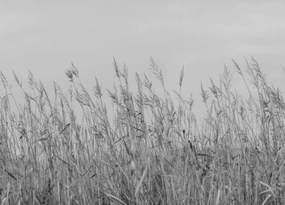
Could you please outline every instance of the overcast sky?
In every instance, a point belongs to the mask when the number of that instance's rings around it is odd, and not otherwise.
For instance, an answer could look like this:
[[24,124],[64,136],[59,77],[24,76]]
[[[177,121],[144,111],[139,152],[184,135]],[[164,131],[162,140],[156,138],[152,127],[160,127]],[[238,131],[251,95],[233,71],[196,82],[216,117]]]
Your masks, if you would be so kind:
[[114,72],[112,64],[113,55],[120,64],[127,64],[132,79],[135,72],[148,73],[150,55],[154,58],[165,75],[168,88],[177,88],[180,68],[184,65],[185,69],[184,92],[194,93],[195,98],[200,92],[200,83],[207,83],[210,76],[216,78],[222,71],[225,63],[235,72],[231,62],[232,57],[245,68],[244,57],[253,56],[258,60],[270,80],[285,88],[283,68],[285,63],[285,5],[284,1],[214,1],[210,0],[164,1],[157,0],[147,1],[126,0],[60,1],[30,1],[1,1],[0,6],[0,70],[9,75],[13,70],[22,78],[26,78],[28,69],[34,73],[35,77],[48,83],[54,80],[63,84],[68,82],[64,73],[72,61],[78,67],[82,79],[91,89],[95,75],[104,87],[110,88],[113,84]]

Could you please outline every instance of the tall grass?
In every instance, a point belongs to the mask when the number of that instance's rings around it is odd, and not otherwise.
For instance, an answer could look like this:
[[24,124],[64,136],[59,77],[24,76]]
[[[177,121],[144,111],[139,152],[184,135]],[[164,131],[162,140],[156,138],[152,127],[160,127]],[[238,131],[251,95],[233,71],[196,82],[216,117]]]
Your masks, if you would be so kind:
[[[65,72],[71,86],[66,95],[55,82],[52,99],[40,81],[35,80],[31,72],[28,78],[29,89],[25,87],[14,72],[14,77],[24,96],[23,102],[17,102],[4,75],[0,73],[1,80],[0,135],[1,139],[0,152],[1,176],[0,180],[1,204],[162,204],[285,204],[284,145],[284,129],[285,105],[281,92],[268,84],[257,62],[252,57],[245,72],[233,61],[237,74],[247,87],[249,98],[246,100],[230,87],[232,75],[226,67],[219,82],[211,81],[211,87],[206,89],[201,85],[201,94],[207,113],[201,126],[197,125],[193,109],[194,99],[186,99],[180,94],[183,83],[183,69],[178,80],[179,89],[172,95],[166,90],[162,73],[153,58],[150,65],[152,73],[162,85],[163,94],[156,94],[151,81],[147,76],[136,75],[137,89],[130,89],[127,69],[119,67],[114,58],[116,82],[114,90],[105,92],[96,78],[92,93],[89,93],[80,80],[78,71],[74,65]],[[107,93],[112,102],[115,118],[110,117],[102,95]],[[81,109],[82,119],[76,112],[78,105]]]

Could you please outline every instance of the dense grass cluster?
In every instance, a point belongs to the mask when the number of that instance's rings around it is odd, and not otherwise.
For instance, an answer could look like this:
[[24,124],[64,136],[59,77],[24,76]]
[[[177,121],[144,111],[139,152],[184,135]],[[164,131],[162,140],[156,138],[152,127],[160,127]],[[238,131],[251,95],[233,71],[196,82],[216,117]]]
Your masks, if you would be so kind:
[[[97,79],[91,96],[81,82],[77,69],[73,65],[66,73],[71,85],[66,95],[55,82],[53,97],[46,90],[41,82],[35,80],[31,72],[28,79],[29,89],[25,87],[15,73],[15,80],[25,96],[23,102],[17,102],[4,75],[0,72],[1,82],[0,133],[1,140],[0,151],[0,190],[1,204],[162,204],[191,204],[195,205],[220,204],[285,204],[284,135],[285,104],[279,90],[269,86],[256,61],[252,59],[247,63],[248,67],[245,72],[234,62],[238,75],[247,87],[249,99],[245,100],[231,88],[231,74],[226,67],[219,83],[211,82],[210,89],[205,89],[201,85],[201,93],[207,112],[203,122],[198,127],[192,107],[199,106],[191,99],[186,100],[181,95],[181,88],[183,84],[183,69],[178,82],[180,89],[172,95],[165,89],[163,75],[155,62],[151,59],[151,71],[161,84],[163,92],[157,95],[148,77],[136,75],[137,88],[135,92],[130,88],[127,70],[119,67],[114,59],[115,77],[116,86],[113,91],[106,91],[112,101],[114,114],[111,120],[104,102],[102,89]],[[82,118],[75,113],[79,105]]]

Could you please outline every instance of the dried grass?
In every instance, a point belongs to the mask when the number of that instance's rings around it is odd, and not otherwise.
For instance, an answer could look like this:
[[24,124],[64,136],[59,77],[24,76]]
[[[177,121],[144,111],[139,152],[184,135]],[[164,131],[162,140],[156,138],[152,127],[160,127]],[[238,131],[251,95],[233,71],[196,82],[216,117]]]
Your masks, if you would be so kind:
[[[64,95],[60,87],[54,82],[54,99],[50,98],[42,83],[36,80],[30,71],[28,79],[29,86],[28,90],[14,72],[14,76],[25,97],[23,103],[17,103],[4,75],[0,73],[1,84],[0,133],[1,140],[0,151],[0,169],[1,173],[0,186],[1,204],[186,204],[285,204],[284,135],[285,102],[279,90],[269,86],[256,60],[252,58],[247,64],[246,75],[235,61],[233,62],[238,74],[244,82],[249,92],[249,98],[245,102],[238,92],[233,92],[231,86],[232,75],[227,67],[217,84],[211,79],[211,88],[205,89],[201,84],[201,93],[207,112],[203,124],[198,127],[193,110],[193,99],[184,99],[181,95],[184,72],[183,67],[178,80],[178,91],[174,93],[179,101],[174,100],[166,89],[162,73],[155,61],[151,58],[150,69],[154,76],[160,81],[163,91],[162,95],[156,93],[149,78],[136,75],[137,92],[133,92],[128,81],[128,73],[126,68],[121,69],[114,58],[114,65],[117,82],[114,91],[108,91],[115,112],[114,119],[110,119],[103,97],[104,93],[97,78],[91,96],[80,80],[78,70],[73,64],[66,74],[70,82],[68,94]],[[82,121],[78,120],[75,107],[79,105],[82,113]],[[17,108],[12,110],[12,103]]]

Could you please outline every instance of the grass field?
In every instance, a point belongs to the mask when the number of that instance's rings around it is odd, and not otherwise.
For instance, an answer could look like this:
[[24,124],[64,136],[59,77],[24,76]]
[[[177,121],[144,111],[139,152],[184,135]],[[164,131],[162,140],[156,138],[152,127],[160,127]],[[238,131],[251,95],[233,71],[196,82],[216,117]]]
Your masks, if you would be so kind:
[[[208,205],[213,204],[285,204],[284,134],[285,105],[282,95],[279,90],[269,85],[255,60],[251,58],[246,69],[241,68],[233,61],[235,68],[234,75],[242,80],[248,91],[248,100],[238,94],[231,86],[231,73],[226,67],[219,82],[212,82],[209,88],[200,87],[204,105],[195,105],[195,101],[181,97],[181,87],[188,83],[183,81],[183,69],[177,82],[180,88],[177,92],[168,92],[165,88],[163,76],[156,63],[151,59],[151,72],[162,85],[163,94],[155,93],[152,83],[147,76],[136,75],[136,91],[129,86],[127,70],[119,68],[114,59],[116,87],[111,91],[105,91],[96,80],[92,93],[88,93],[81,81],[75,65],[65,72],[70,82],[70,87],[67,95],[55,82],[53,93],[48,93],[40,81],[35,80],[30,72],[28,80],[28,87],[14,74],[15,79],[25,98],[18,103],[4,75],[0,72],[1,82],[0,135],[1,139],[0,150],[0,180],[1,204],[139,204],[174,204]],[[192,106],[205,106],[207,112],[202,123],[198,126]],[[107,99],[112,101],[113,111],[107,110],[102,93],[109,95]],[[82,117],[78,117],[75,107],[79,107]],[[112,120],[109,113],[114,111]]]

